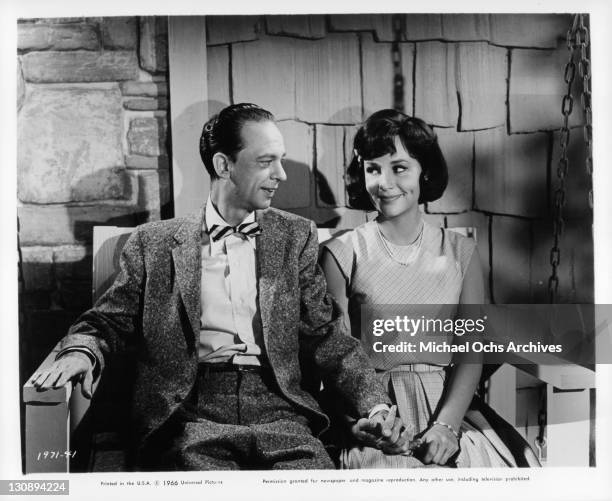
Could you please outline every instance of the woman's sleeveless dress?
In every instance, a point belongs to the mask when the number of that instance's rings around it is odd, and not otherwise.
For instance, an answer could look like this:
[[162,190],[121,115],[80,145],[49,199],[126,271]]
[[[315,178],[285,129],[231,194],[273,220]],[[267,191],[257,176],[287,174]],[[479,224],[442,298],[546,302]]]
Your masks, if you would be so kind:
[[[372,221],[325,243],[323,247],[331,252],[347,282],[352,334],[360,339],[405,424],[412,426],[415,434],[425,431],[432,422],[441,399],[452,354],[448,353],[423,354],[378,352],[373,349],[373,344],[382,341],[389,345],[406,341],[406,333],[373,336],[372,329],[361,329],[362,308],[367,308],[369,318],[389,318],[395,307],[410,318],[418,318],[422,316],[446,319],[454,314],[461,292],[464,275],[473,256],[477,259],[474,241],[456,233],[424,223],[421,245],[415,260],[408,265],[403,265],[392,259],[378,231],[376,222]],[[456,467],[493,467],[516,466],[515,458],[479,410],[469,409],[461,425],[460,453],[455,458]],[[343,450],[341,461],[343,468],[399,468],[424,467],[423,463],[413,456],[399,455],[386,455],[373,447],[357,446]],[[529,463],[537,466],[537,460],[531,453]]]

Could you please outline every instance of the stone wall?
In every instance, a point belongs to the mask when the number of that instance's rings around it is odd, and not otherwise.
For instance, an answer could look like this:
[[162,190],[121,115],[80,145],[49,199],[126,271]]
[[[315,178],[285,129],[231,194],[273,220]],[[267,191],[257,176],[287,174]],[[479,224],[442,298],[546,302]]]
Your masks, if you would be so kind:
[[[559,152],[558,131],[562,124],[561,103],[566,86],[563,79],[567,53],[565,37],[572,18],[567,15],[444,15],[401,15],[400,64],[404,78],[406,112],[421,117],[435,127],[450,170],[450,185],[441,199],[425,207],[428,219],[448,227],[474,226],[492,300],[499,303],[548,302],[549,255],[552,242],[551,211]],[[393,106],[393,76],[392,43],[395,37],[392,15],[323,15],[319,16],[209,16],[207,22],[209,110],[211,114],[229,103],[254,102],[271,110],[279,118],[288,153],[287,171],[290,181],[283,185],[274,201],[277,206],[313,218],[322,226],[353,226],[366,220],[365,214],[347,209],[343,175],[351,154],[351,144],[357,125],[375,110]],[[578,96],[571,119],[570,172],[567,181],[566,230],[561,242],[560,301],[593,302],[593,267],[592,214],[588,206],[580,102]]]
[[168,89],[167,62],[167,22],[165,18],[112,17],[93,18],[25,19],[18,23],[18,214],[21,267],[20,298],[22,362],[22,377],[28,374],[62,335],[76,316],[91,304],[91,259],[92,225],[99,224],[129,226],[171,215],[167,130]]

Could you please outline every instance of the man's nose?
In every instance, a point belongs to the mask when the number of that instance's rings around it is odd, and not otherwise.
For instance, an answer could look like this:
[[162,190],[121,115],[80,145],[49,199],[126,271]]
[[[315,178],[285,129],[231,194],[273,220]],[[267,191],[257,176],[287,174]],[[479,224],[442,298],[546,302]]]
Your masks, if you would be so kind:
[[279,162],[275,162],[274,168],[272,173],[271,176],[272,178],[281,182],[286,180],[287,176],[282,164],[281,161],[277,161]]

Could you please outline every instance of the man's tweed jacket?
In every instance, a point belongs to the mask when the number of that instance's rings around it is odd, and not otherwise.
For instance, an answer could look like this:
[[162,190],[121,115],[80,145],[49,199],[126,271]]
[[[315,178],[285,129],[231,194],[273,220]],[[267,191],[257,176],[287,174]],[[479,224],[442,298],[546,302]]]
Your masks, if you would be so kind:
[[[85,346],[94,352],[103,370],[105,355],[135,346],[136,364],[132,416],[133,438],[138,450],[149,435],[161,426],[185,399],[195,383],[197,372],[197,341],[200,329],[201,249],[207,235],[202,233],[204,208],[199,213],[189,217],[145,224],[137,228],[127,241],[121,256],[119,273],[114,283],[93,307],[78,318],[63,341],[62,348]],[[346,411],[357,416],[366,414],[372,406],[389,401],[357,340],[344,334],[336,305],[326,292],[326,283],[317,262],[318,246],[316,227],[312,221],[275,209],[255,212],[263,232],[257,239],[258,296],[266,355],[282,394],[308,416],[315,435],[325,429],[330,423],[314,399],[304,388],[305,367],[315,368],[325,385],[342,396]]]

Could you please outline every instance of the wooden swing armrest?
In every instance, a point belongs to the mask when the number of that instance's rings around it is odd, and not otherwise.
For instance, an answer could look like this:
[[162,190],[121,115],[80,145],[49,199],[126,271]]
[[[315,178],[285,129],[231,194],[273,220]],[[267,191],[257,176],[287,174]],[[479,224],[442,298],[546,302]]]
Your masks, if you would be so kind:
[[[31,383],[32,377],[23,385],[23,401],[25,408],[25,473],[68,472],[71,456],[76,452],[71,449],[70,435],[79,425],[90,406],[91,400],[83,396],[80,382],[74,383],[68,382],[62,387],[43,391],[39,390]],[[59,349],[59,343],[48,355],[34,373],[35,374],[51,366],[56,359]],[[98,384],[93,384],[92,393],[96,390]]]

